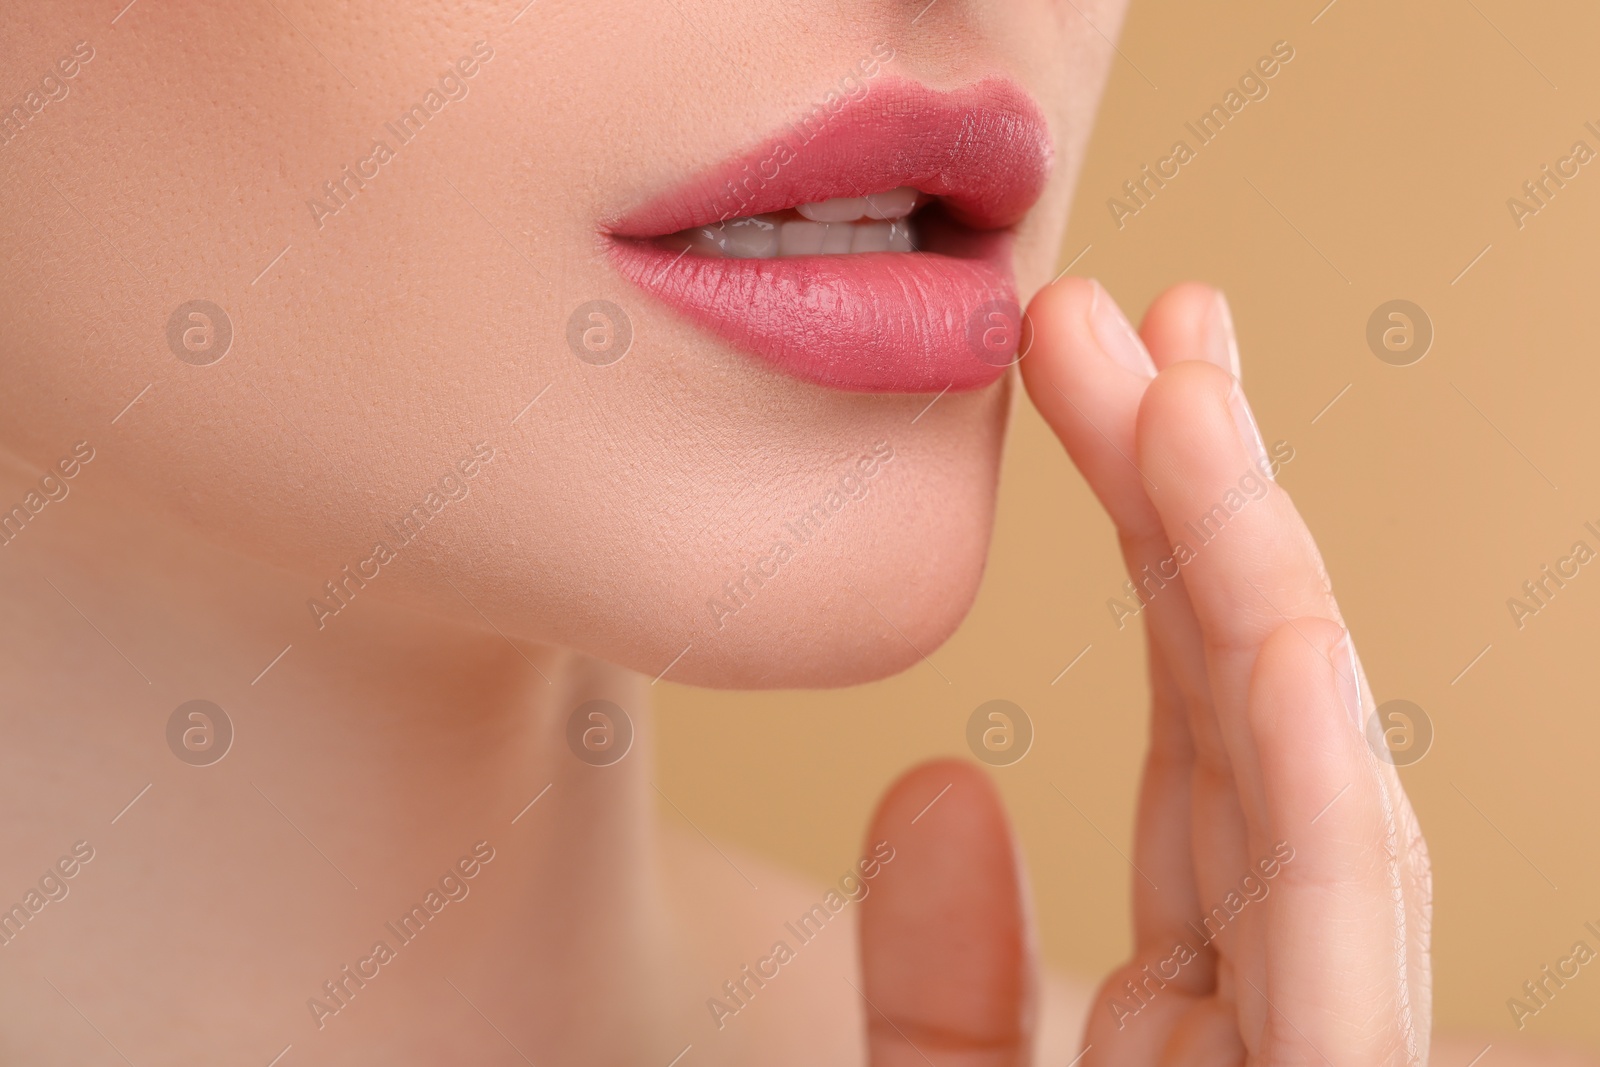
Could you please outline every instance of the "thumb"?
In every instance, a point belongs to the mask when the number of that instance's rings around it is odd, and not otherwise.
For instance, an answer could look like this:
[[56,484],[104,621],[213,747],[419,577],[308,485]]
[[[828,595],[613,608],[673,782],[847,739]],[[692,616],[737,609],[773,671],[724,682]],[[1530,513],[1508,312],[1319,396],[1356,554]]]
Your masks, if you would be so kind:
[[924,764],[903,775],[886,793],[872,821],[865,852],[885,861],[861,905],[860,924],[863,1008],[868,1019],[869,1067],[1025,1067],[1031,1061],[1035,990],[1030,924],[1009,824],[997,792],[983,772],[965,761],[941,760]]

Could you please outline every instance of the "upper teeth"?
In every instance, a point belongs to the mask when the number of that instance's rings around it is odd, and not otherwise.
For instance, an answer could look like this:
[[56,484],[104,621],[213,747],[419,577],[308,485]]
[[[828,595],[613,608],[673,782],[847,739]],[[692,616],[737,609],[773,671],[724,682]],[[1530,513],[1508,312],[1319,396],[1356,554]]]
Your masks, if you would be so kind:
[[731,219],[717,225],[686,230],[674,236],[684,249],[715,257],[740,258],[773,258],[787,256],[873,252],[914,252],[915,240],[908,217],[917,205],[919,193],[913,188],[901,188],[861,198],[838,198],[797,206],[798,218],[786,212]]
[[903,187],[865,197],[835,198],[815,203],[798,205],[796,210],[807,219],[819,222],[844,222],[867,218],[882,220],[898,219],[910,215],[916,206],[918,190],[908,187]]

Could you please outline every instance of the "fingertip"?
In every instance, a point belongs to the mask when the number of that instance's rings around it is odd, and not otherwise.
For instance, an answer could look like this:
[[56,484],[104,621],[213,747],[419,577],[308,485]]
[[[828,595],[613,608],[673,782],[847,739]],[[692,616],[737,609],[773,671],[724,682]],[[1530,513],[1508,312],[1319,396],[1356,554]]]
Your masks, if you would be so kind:
[[1317,616],[1306,616],[1284,622],[1264,639],[1255,674],[1260,678],[1272,674],[1296,670],[1308,664],[1320,661],[1324,666],[1330,666],[1334,654],[1348,636],[1346,630],[1334,620]]
[[[1076,277],[1062,279],[1040,291],[1030,304],[1027,312],[1034,334],[1033,351],[1045,356],[1039,363],[1061,365],[1075,357],[1092,362],[1106,361],[1141,383],[1153,378],[1157,369],[1141,338],[1118,304],[1097,280]],[[1025,374],[1030,360],[1023,360]]]
[[1242,366],[1236,328],[1228,299],[1221,290],[1216,290],[1203,331],[1207,337],[1207,347],[1211,354],[1211,358],[1218,362],[1226,361],[1224,368],[1236,379],[1242,379]]
[[1158,367],[1163,368],[1188,360],[1208,362],[1235,377],[1240,375],[1239,351],[1230,307],[1223,291],[1203,283],[1191,281],[1177,284],[1163,292],[1148,309],[1140,332]]
[[1094,282],[1084,278],[1066,277],[1046,287],[1034,296],[1025,313],[1034,333],[1032,347],[1018,366],[1031,396],[1036,390],[1036,385],[1059,382],[1062,378],[1063,364],[1070,357],[1073,346],[1082,343],[1082,327],[1094,298]]
[[1236,381],[1227,371],[1208,361],[1186,360],[1166,366],[1145,390],[1138,409],[1135,427],[1135,438],[1142,455],[1154,454],[1165,448],[1188,450],[1204,446],[1212,428],[1206,419],[1196,417],[1209,407],[1214,409],[1213,418],[1231,420],[1228,397]]
[[1092,280],[1074,277],[1062,279],[1038,293],[1028,308],[1034,339],[1029,355],[1020,362],[1023,379],[1032,402],[1081,466],[1084,458],[1100,448],[1108,436],[1113,442],[1125,440],[1140,397],[1156,371],[1140,340],[1104,288]]
[[1171,389],[1176,382],[1185,383],[1188,387],[1201,386],[1218,396],[1225,397],[1234,385],[1234,378],[1227,370],[1209,361],[1201,360],[1184,360],[1164,368],[1152,384],[1152,391],[1159,382],[1166,389]]
[[[1295,1027],[1269,1028],[1258,1050],[1264,1062],[1314,1062],[1328,1049],[1339,1063],[1375,1063],[1391,1058],[1397,1034],[1412,1031],[1408,997],[1415,977],[1427,974],[1409,970],[1419,946],[1416,918],[1426,918],[1426,904],[1406,899],[1408,827],[1414,832],[1402,793],[1386,783],[1383,766],[1360,727],[1352,721],[1340,692],[1346,631],[1326,617],[1307,616],[1283,624],[1263,642],[1250,682],[1249,712],[1265,790],[1275,870],[1273,890],[1265,911],[1268,941],[1294,949],[1278,954],[1258,992],[1275,1016],[1300,1019]],[[1346,1010],[1329,1013],[1328,1004],[1343,1004]]]
[[980,820],[990,824],[987,829],[1008,824],[998,791],[987,774],[970,761],[948,757],[928,760],[904,772],[888,789],[879,803],[871,823],[873,833],[881,836],[885,833],[902,833],[930,816],[936,806],[935,799],[943,800],[954,794],[955,803],[946,806],[946,811],[957,811],[966,819]]
[[1311,825],[1331,798],[1361,780],[1369,779],[1374,764],[1366,743],[1359,671],[1349,633],[1337,621],[1308,615],[1282,624],[1264,640],[1251,675],[1248,708],[1270,800],[1289,825]]
[[1093,296],[1093,290],[1096,284],[1093,279],[1075,275],[1067,275],[1039,290],[1029,305],[1030,314],[1047,307],[1078,306],[1086,309]]
[[1033,994],[1031,942],[1017,851],[999,792],[985,772],[970,762],[941,758],[906,771],[887,791],[871,822],[864,854],[877,857],[882,865],[861,902],[860,930],[863,988],[868,1005],[870,1059],[874,1066],[917,1062],[907,1039],[926,1050],[987,1050],[981,1064],[1007,1065],[1030,1041]]
[[[1032,403],[1124,534],[1158,531],[1159,525],[1134,456],[1134,424],[1140,401],[1152,379],[1146,370],[1132,371],[1102,352],[1090,319],[1098,304],[1114,312],[1115,306],[1099,284],[1084,278],[1064,278],[1037,294],[1030,306],[1035,341],[1030,355],[1020,363],[1023,379]],[[1147,368],[1154,368],[1140,346],[1140,357]],[[1125,339],[1132,338],[1132,327],[1124,327]]]
[[1087,316],[1089,329],[1100,355],[1141,381],[1146,382],[1156,376],[1157,368],[1143,341],[1122,309],[1098,280],[1092,282],[1092,294]]

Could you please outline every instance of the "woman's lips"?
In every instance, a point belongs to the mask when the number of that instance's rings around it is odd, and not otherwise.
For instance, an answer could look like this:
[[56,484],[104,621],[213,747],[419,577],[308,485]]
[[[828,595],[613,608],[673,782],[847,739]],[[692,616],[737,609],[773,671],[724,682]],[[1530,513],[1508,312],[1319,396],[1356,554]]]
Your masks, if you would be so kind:
[[[995,380],[1013,360],[1020,321],[1010,260],[1012,226],[1026,214],[1046,183],[1053,152],[1044,117],[1028,95],[1008,81],[991,78],[953,92],[937,92],[914,82],[881,76],[861,96],[782,129],[752,152],[687,183],[607,226],[614,258],[623,275],[708,329],[796,378],[841,389],[877,392],[930,392],[981,387]],[[922,251],[870,252],[757,259],[718,258],[667,248],[656,238],[741,217],[777,212],[834,198],[869,196],[907,186],[938,200],[915,216]]]

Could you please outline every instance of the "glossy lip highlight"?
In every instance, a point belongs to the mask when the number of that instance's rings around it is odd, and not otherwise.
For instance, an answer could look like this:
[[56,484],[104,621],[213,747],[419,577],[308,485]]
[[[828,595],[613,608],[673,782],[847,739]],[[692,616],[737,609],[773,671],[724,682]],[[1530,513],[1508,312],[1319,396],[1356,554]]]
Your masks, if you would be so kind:
[[[982,387],[1002,376],[1011,355],[987,350],[977,342],[996,307],[1019,320],[1010,260],[1013,225],[1024,217],[1045,186],[1053,156],[1045,119],[1030,97],[1008,80],[990,78],[951,92],[939,92],[905,79],[888,79],[839,109],[814,132],[791,126],[744,155],[650,202],[607,226],[614,261],[625,276],[701,325],[784,372],[813,383],[854,391],[923,392]],[[916,216],[924,231],[924,251],[803,256],[768,259],[721,259],[669,251],[650,241],[679,231],[837,197],[869,195],[908,185],[940,199],[937,206]]]

